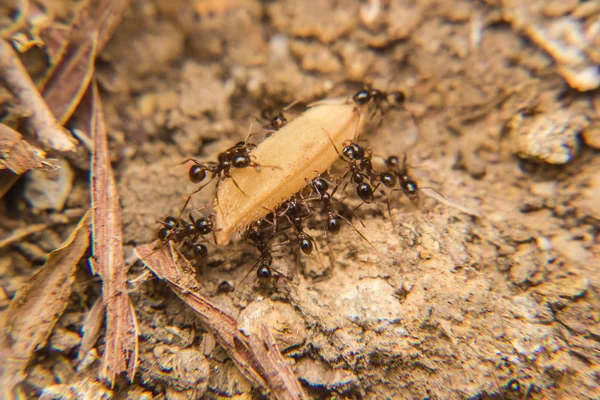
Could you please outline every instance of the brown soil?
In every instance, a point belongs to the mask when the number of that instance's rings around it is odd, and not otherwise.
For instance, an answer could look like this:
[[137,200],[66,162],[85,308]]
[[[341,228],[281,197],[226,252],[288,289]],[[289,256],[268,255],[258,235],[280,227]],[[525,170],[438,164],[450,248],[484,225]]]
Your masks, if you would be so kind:
[[[274,267],[291,279],[260,285],[253,274],[239,284],[258,258],[255,249],[240,243],[218,248],[211,246],[209,260],[197,270],[202,294],[238,319],[241,329],[248,329],[257,319],[273,328],[277,343],[311,398],[434,399],[499,398],[595,398],[599,397],[600,308],[600,159],[599,155],[600,97],[598,90],[579,92],[573,79],[529,27],[549,28],[557,23],[598,23],[600,10],[587,16],[576,1],[529,1],[527,10],[519,1],[381,1],[385,8],[368,28],[357,1],[230,1],[137,0],[132,6],[96,65],[110,138],[109,144],[123,210],[123,234],[127,258],[135,246],[155,240],[158,219],[178,212],[191,189],[182,161],[190,157],[212,160],[218,152],[245,138],[251,119],[267,106],[281,107],[296,99],[305,103],[328,96],[353,94],[367,82],[379,88],[402,89],[408,98],[404,110],[388,109],[382,124],[362,137],[378,156],[407,154],[411,174],[421,187],[431,187],[453,202],[479,211],[484,217],[475,218],[423,195],[417,207],[402,196],[391,206],[398,228],[394,230],[384,201],[361,207],[354,222],[380,254],[349,227],[327,240],[320,229],[310,230],[321,251],[302,257],[288,245],[277,248]],[[134,386],[117,385],[117,392],[130,397],[196,398],[195,386],[207,381],[206,397],[259,397],[188,308],[162,283],[152,279],[137,286],[131,293],[140,329],[140,367]],[[78,273],[75,292],[48,345],[32,363],[27,383],[35,392],[75,375],[73,361],[83,318],[99,294],[100,286],[83,268]],[[8,298],[70,231],[66,227],[31,236],[0,256],[3,288]],[[89,199],[85,153],[63,159],[73,185],[64,208],[85,207]],[[9,212],[36,193],[27,180],[5,197],[1,218],[11,225]],[[194,208],[211,202],[213,191],[205,190],[193,197]],[[600,39],[596,34],[596,53],[582,51],[585,60],[598,68]],[[218,285],[225,280],[237,287],[233,293],[218,293]],[[138,261],[129,269],[132,280],[145,270]],[[520,394],[505,385],[514,378],[521,384]],[[346,199],[351,208],[359,204],[357,198]],[[210,368],[199,368],[206,355]]]

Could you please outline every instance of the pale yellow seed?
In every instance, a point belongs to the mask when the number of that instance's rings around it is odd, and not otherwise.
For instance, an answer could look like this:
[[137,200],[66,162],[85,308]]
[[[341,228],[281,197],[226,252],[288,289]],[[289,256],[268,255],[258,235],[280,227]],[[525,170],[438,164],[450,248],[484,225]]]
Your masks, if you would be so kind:
[[347,99],[332,100],[318,103],[258,145],[252,152],[253,160],[261,166],[260,172],[253,168],[235,169],[230,173],[240,189],[238,189],[232,179],[225,179],[219,187],[217,194],[218,202],[215,206],[217,243],[221,245],[227,244],[235,233],[243,232],[251,223],[260,219],[305,187],[307,179],[312,179],[319,173],[326,172],[339,157],[331,142],[341,151],[344,142],[355,138],[362,129],[367,115],[367,106],[358,107]]

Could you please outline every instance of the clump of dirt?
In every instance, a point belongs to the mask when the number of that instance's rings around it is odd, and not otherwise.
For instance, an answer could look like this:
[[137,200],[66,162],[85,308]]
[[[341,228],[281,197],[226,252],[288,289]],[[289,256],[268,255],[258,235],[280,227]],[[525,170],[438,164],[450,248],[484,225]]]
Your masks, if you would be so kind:
[[[178,213],[194,186],[189,182],[184,159],[214,160],[218,152],[245,138],[250,124],[267,107],[284,107],[295,99],[305,104],[325,96],[350,95],[367,83],[381,89],[402,90],[408,99],[402,109],[388,108],[380,125],[377,116],[361,139],[379,156],[407,155],[409,172],[422,188],[430,187],[448,200],[482,213],[480,219],[438,202],[421,192],[418,205],[394,192],[390,220],[385,201],[361,206],[352,222],[370,242],[346,225],[339,236],[326,236],[317,224],[309,230],[320,250],[306,257],[287,245],[276,250],[274,268],[289,277],[265,286],[246,274],[259,258],[254,249],[239,243],[210,250],[209,260],[198,268],[199,292],[238,320],[239,329],[249,333],[257,320],[270,327],[278,346],[310,398],[596,398],[598,391],[600,279],[600,160],[597,141],[600,123],[599,62],[600,35],[590,27],[600,14],[589,2],[408,1],[398,2],[298,1],[262,2],[256,1],[136,0],[100,56],[96,72],[103,99],[118,190],[121,198],[125,251],[156,239],[157,221]],[[129,396],[181,398],[252,396],[252,388],[198,318],[164,283],[151,279],[137,284],[130,294],[140,330],[138,380],[121,390]],[[48,347],[32,363],[25,383],[37,393],[51,385],[76,381],[74,346],[60,336],[79,335],[85,313],[99,296],[100,287],[80,272],[71,300]],[[52,235],[66,236],[61,229],[28,237],[0,256],[3,307],[50,246]],[[85,204],[86,171],[71,160],[72,190],[66,207]],[[10,207],[19,202],[13,191],[2,206],[2,229],[15,230],[18,223],[9,216]],[[193,196],[194,209],[211,203],[215,195],[208,188]],[[36,181],[28,176],[24,192],[32,205]],[[136,262],[128,272],[132,280],[145,268]],[[345,200],[354,209],[361,201],[351,196]],[[224,280],[232,284],[235,291],[222,290]],[[102,355],[102,338],[96,350]]]

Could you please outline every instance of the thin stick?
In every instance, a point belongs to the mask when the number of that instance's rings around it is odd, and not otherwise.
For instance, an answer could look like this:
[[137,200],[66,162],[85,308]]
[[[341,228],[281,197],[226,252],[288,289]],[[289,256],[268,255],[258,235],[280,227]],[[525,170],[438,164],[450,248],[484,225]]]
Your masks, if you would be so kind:
[[2,73],[1,79],[5,82],[8,88],[19,100],[24,105],[31,111],[31,115],[26,119],[26,125],[29,131],[34,134],[44,147],[62,151],[71,151],[75,149],[77,143],[65,128],[59,125],[54,116],[48,107],[25,68],[9,43],[4,40],[0,39],[0,70]]

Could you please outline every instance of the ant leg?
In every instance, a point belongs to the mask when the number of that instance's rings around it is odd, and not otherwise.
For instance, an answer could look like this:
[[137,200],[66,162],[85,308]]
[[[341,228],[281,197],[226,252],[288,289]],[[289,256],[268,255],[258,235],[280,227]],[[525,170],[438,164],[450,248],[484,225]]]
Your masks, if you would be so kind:
[[175,165],[182,165],[187,163],[191,161],[195,164],[198,165],[204,165],[197,160],[197,159],[189,158],[182,162]]
[[326,244],[328,249],[329,257],[332,268],[334,268],[337,266],[335,253],[330,244],[327,230],[325,230],[325,234]]
[[[350,169],[343,174],[341,180],[340,178],[340,182],[344,180],[346,180],[345,179],[350,171]],[[342,190],[340,191],[343,193],[345,193],[347,187],[349,183],[350,182],[345,182],[345,183]],[[332,199],[339,186],[339,183],[334,189],[331,195]]]
[[322,268],[325,270],[325,266],[322,259],[318,246],[314,238],[310,237],[309,237],[314,246],[318,258]]
[[[353,211],[354,216],[358,219],[362,226],[365,227],[365,225],[361,217]],[[345,198],[345,196],[343,199],[337,200],[333,199],[337,202],[340,203],[342,203]]]
[[355,212],[364,204],[366,203],[363,201],[353,210],[353,213],[357,213]]
[[391,197],[381,189],[378,191],[385,196],[387,205],[388,213],[393,226],[394,231],[396,235],[399,235],[394,217],[393,217],[391,209]]
[[328,139],[332,145],[334,149],[338,155],[342,160],[345,160],[337,148],[337,147],[331,138],[328,132],[328,131],[323,128],[322,129],[326,134]]
[[262,260],[262,258],[256,262],[246,274],[243,278],[238,284],[237,286],[238,288],[242,286],[241,285],[247,278],[254,269],[258,267],[259,264]]
[[229,177],[233,182],[236,187],[240,192],[246,196],[248,195],[240,188],[240,187],[236,181],[232,176],[229,176]]
[[[253,127],[257,120],[257,118],[256,117],[252,117],[252,121],[251,121],[247,136],[246,137],[244,141],[247,147],[249,143],[249,140],[252,136],[258,134],[252,132]],[[251,146],[256,146],[254,145],[253,145]]]
[[357,115],[357,121],[354,134],[354,141],[357,141],[359,133],[359,128],[361,116],[360,112],[356,106],[355,106],[353,110]]
[[[209,205],[205,205],[197,209],[193,209],[190,213],[189,216],[191,220],[192,218],[192,213],[194,212],[198,212],[198,213],[207,208],[208,206]],[[194,223],[196,223],[193,220],[191,221]]]
[[198,188],[191,193],[186,200],[186,201],[177,218],[178,220],[182,217],[181,216],[187,207],[193,195],[197,193],[207,186],[214,180],[215,176],[211,177],[210,181],[203,185]]
[[373,243],[368,240],[365,235],[356,228],[351,222],[341,215],[339,214],[336,215],[341,218],[343,220],[350,226],[367,242],[376,252],[379,256],[383,256],[382,255],[379,251],[373,244]]

